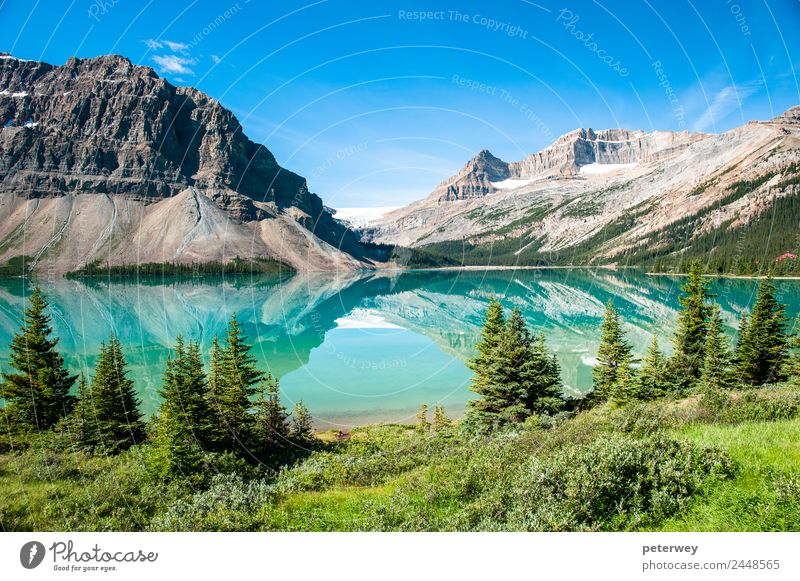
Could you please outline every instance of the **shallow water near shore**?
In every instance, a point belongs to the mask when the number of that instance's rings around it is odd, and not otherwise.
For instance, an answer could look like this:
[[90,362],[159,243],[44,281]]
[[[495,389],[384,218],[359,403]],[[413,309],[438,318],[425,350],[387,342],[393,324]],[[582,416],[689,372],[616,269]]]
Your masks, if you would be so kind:
[[[520,307],[534,332],[543,332],[561,364],[563,381],[569,393],[585,392],[591,387],[591,371],[599,339],[599,328],[605,304],[611,298],[623,317],[628,338],[638,355],[644,354],[655,331],[667,352],[677,315],[681,278],[652,276],[631,270],[583,269],[420,271],[187,279],[138,282],[127,280],[55,280],[38,282],[50,301],[53,328],[60,339],[59,348],[71,369],[91,374],[101,342],[113,331],[121,339],[146,414],[154,413],[159,404],[158,391],[165,362],[176,335],[199,341],[206,356],[213,337],[223,337],[228,319],[235,311],[261,365],[279,377],[286,406],[302,398],[320,428],[345,427],[380,421],[411,422],[420,404],[443,405],[450,416],[459,417],[473,395],[468,389],[471,372],[465,367],[478,339],[486,305],[491,294],[501,298],[506,308]],[[717,278],[710,280],[728,332],[733,336],[740,318],[755,298],[758,280]],[[19,324],[32,284],[18,279],[0,280],[0,364],[8,365],[7,346]],[[792,329],[800,307],[800,280],[776,280],[777,297],[787,305]]]

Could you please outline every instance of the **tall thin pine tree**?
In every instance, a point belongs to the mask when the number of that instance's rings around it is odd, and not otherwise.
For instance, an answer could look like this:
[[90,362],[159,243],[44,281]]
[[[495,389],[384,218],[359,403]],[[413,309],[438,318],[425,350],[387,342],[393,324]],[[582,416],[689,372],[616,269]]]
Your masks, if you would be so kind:
[[22,327],[12,339],[10,346],[10,365],[16,372],[3,374],[0,384],[0,397],[6,401],[3,413],[8,424],[16,431],[39,431],[49,429],[70,412],[75,400],[69,393],[77,378],[67,371],[62,356],[55,350],[59,339],[52,337],[51,318],[46,313],[48,304],[38,286],[31,295],[29,307],[24,314]]
[[678,318],[678,328],[674,337],[675,353],[672,363],[676,378],[685,389],[692,386],[700,376],[705,356],[705,345],[711,311],[711,307],[707,300],[713,297],[702,275],[702,268],[699,261],[695,260],[690,263],[688,279],[682,288],[684,295],[679,297],[681,308]]
[[611,300],[607,304],[601,328],[601,337],[597,356],[598,364],[593,368],[594,388],[591,398],[596,401],[606,401],[614,397],[620,388],[621,370],[629,370],[632,357],[630,344],[625,340],[620,317]]
[[766,383],[784,380],[784,365],[789,354],[789,345],[786,330],[785,306],[776,300],[773,281],[769,276],[760,282],[756,301],[753,307],[750,317],[745,320],[740,331],[736,352],[736,371],[739,378],[747,384],[754,386],[762,385]]

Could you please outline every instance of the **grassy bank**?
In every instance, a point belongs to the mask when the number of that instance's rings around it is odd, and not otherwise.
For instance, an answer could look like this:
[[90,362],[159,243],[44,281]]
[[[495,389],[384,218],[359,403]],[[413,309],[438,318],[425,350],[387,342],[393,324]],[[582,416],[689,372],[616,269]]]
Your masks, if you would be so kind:
[[786,386],[615,407],[610,404],[579,413],[529,421],[489,436],[468,436],[456,426],[434,432],[409,426],[383,425],[356,429],[344,441],[316,441],[289,466],[279,470],[249,466],[229,455],[208,455],[202,477],[166,483],[150,472],[150,445],[142,445],[112,457],[69,451],[54,434],[36,439],[29,448],[0,455],[0,522],[5,530],[730,530],[800,530],[800,391]]

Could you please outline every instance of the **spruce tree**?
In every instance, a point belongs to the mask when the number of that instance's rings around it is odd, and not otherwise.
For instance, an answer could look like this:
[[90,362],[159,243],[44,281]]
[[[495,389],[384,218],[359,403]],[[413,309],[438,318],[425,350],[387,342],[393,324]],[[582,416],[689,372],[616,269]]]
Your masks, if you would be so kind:
[[800,387],[800,336],[794,336],[789,339],[788,345],[789,344],[790,351],[784,364],[783,373],[789,383],[796,387]]
[[636,396],[638,399],[649,400],[655,399],[667,394],[670,391],[671,385],[668,372],[668,362],[666,358],[660,350],[659,346],[658,337],[654,333],[651,345],[647,354],[642,363],[642,366],[638,375]]
[[271,454],[285,448],[290,434],[290,428],[288,420],[289,413],[280,401],[280,392],[278,378],[274,377],[269,372],[262,382],[258,397],[254,405],[253,428],[251,437],[252,445],[256,451],[267,454]]
[[494,354],[505,330],[505,320],[501,303],[493,295],[489,301],[481,334],[481,338],[476,346],[478,354],[468,362],[468,367],[474,372],[470,389],[479,395],[484,395],[491,390],[491,369],[494,362]]
[[522,383],[524,387],[523,400],[527,411],[532,414],[551,414],[559,411],[563,406],[561,395],[563,390],[560,377],[560,367],[555,354],[550,354],[547,348],[544,335],[540,334],[537,338],[529,343],[529,352],[521,367]]
[[675,352],[673,360],[673,367],[677,377],[683,387],[689,387],[699,378],[705,356],[705,346],[711,309],[708,301],[713,295],[709,292],[709,288],[702,275],[702,268],[699,261],[695,260],[690,263],[688,279],[681,289],[684,295],[679,297],[681,308],[678,317],[678,327],[674,338]]
[[638,376],[633,366],[633,359],[630,356],[622,361],[617,370],[617,377],[616,384],[612,392],[612,399],[617,402],[622,402],[639,399],[640,395],[639,389]]
[[743,323],[736,349],[736,374],[741,381],[752,386],[758,386],[770,382],[776,382],[784,379],[784,367],[788,354],[788,339],[785,328],[786,324],[785,306],[776,300],[772,280],[769,276],[760,282],[757,297],[750,316]]
[[619,314],[610,299],[604,314],[603,322],[601,326],[601,336],[597,359],[598,363],[593,370],[594,388],[591,396],[594,401],[606,401],[614,397],[616,392],[620,385],[621,375],[620,370],[630,369],[630,365],[632,361],[631,347],[625,339]]
[[3,374],[0,386],[0,397],[6,401],[3,410],[5,422],[15,431],[39,431],[49,429],[70,412],[75,400],[69,393],[78,377],[67,372],[62,356],[55,350],[59,340],[52,336],[51,317],[45,312],[49,305],[38,286],[31,295],[29,308],[24,312],[22,328],[13,336],[9,349],[10,365],[16,372]]
[[252,419],[250,412],[252,406],[250,398],[258,392],[254,386],[264,379],[264,373],[257,368],[255,359],[250,352],[252,348],[243,334],[234,313],[229,323],[228,331],[224,346],[220,348],[216,341],[212,346],[209,394],[214,411],[224,432],[225,445],[230,448],[236,448],[247,435]]
[[415,417],[417,421],[416,426],[416,430],[420,433],[427,433],[430,429],[430,424],[427,418],[428,408],[427,404],[422,403],[420,407],[419,411]]
[[308,442],[313,439],[313,424],[311,414],[302,401],[298,401],[295,405],[292,413],[291,430],[291,438],[301,443]]
[[440,434],[447,431],[452,428],[453,424],[446,414],[443,406],[437,405],[434,409],[433,421],[432,426],[435,433]]
[[699,385],[706,390],[728,389],[734,386],[734,379],[731,367],[732,359],[728,339],[725,335],[722,328],[722,321],[719,307],[714,305],[711,313],[705,347],[705,358],[701,373]]
[[176,340],[175,353],[168,358],[160,394],[162,401],[154,431],[155,448],[159,451],[160,467],[163,476],[177,476],[195,471],[201,461],[203,448],[209,449],[216,443],[215,432],[215,419],[207,399],[207,383],[198,343],[190,341],[187,347],[184,343],[183,338],[179,336]]
[[112,334],[107,344],[103,343],[90,387],[79,400],[77,414],[82,420],[82,428],[78,439],[83,447],[115,452],[128,448],[144,439],[144,425],[140,409],[140,402],[136,395],[133,382],[127,377],[126,364],[120,341]]
[[531,356],[532,339],[520,310],[514,309],[506,323],[499,342],[493,354],[493,361],[489,368],[487,376],[489,382],[488,391],[472,408],[485,416],[484,422],[493,427],[510,422],[514,423],[523,421],[531,414],[526,405],[529,386],[529,374],[526,364]]

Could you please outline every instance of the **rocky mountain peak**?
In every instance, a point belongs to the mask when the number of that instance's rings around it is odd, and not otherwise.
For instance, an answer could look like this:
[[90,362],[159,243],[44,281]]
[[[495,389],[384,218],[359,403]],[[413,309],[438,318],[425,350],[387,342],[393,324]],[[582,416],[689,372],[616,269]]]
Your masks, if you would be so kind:
[[96,196],[100,205],[103,197],[120,196],[147,206],[183,195],[190,207],[198,194],[210,200],[232,219],[242,223],[259,222],[266,216],[280,215],[299,224],[325,242],[354,255],[363,251],[354,234],[327,213],[319,197],[308,191],[305,178],[281,167],[267,148],[248,139],[233,113],[196,88],[178,87],[159,77],[152,68],[135,65],[127,58],[113,54],[89,59],[72,57],[62,66],[19,59],[7,54],[0,55],[0,193],[40,200],[65,197]]

